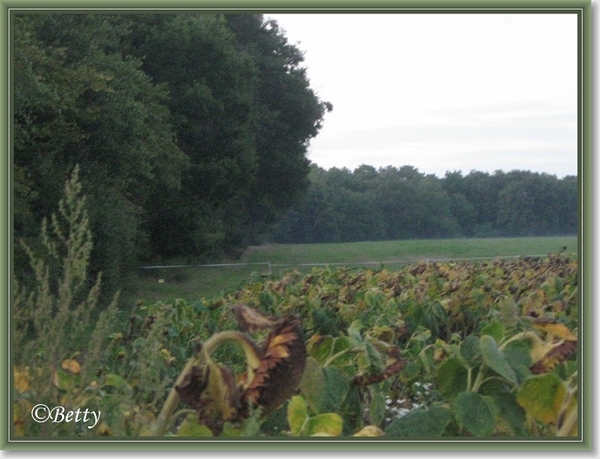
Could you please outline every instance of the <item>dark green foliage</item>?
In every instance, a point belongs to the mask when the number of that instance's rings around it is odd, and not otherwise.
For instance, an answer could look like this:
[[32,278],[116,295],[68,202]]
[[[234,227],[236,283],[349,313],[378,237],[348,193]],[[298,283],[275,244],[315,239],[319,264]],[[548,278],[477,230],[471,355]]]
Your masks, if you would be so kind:
[[[301,66],[303,54],[285,38],[274,22],[265,22],[261,15],[182,14],[175,15],[19,14],[14,20],[14,117],[15,237],[36,239],[42,217],[49,214],[60,196],[62,182],[77,163],[80,167],[80,176],[87,199],[94,242],[91,264],[92,274],[102,271],[107,295],[126,284],[127,275],[142,261],[170,258],[205,260],[224,255],[239,255],[248,244],[257,240],[307,186],[308,162],[305,148],[320,129],[323,115],[332,106],[317,99]],[[19,275],[26,269],[26,256],[18,251],[15,264]]]
[[377,169],[364,165],[352,171],[334,168],[326,171],[314,165],[311,170],[309,190],[300,202],[292,207],[276,228],[272,236],[275,242],[292,243],[342,242],[386,240],[473,237],[541,236],[577,234],[577,178],[570,176],[560,179],[553,176],[525,171],[497,172],[490,174],[474,171],[465,176],[460,172],[448,172],[443,179],[424,174],[409,166]]
[[153,195],[153,206],[148,224],[152,249],[156,255],[167,257],[183,256],[213,258],[224,254],[237,255],[283,213],[307,185],[308,161],[305,156],[308,141],[317,134],[327,104],[320,102],[308,85],[300,51],[288,43],[274,23],[264,21],[261,15],[204,15],[139,16],[135,18],[131,40],[132,53],[144,59],[143,69],[157,82],[165,85],[170,94],[169,105],[179,144],[190,160],[190,167],[185,171],[182,189],[169,192],[158,188]]
[[387,436],[396,437],[428,438],[441,436],[452,419],[452,412],[447,408],[440,406],[433,406],[426,409],[421,409],[415,410],[402,417],[395,419],[385,431]]
[[21,15],[15,19],[15,50],[14,161],[17,171],[15,189],[15,236],[20,237],[36,237],[42,216],[48,215],[59,198],[62,184],[75,165],[79,164],[81,183],[90,203],[89,212],[95,244],[91,262],[92,272],[104,271],[106,294],[113,292],[122,284],[124,274],[133,268],[142,237],[140,231],[149,191],[158,184],[172,188],[178,186],[180,167],[186,160],[175,143],[164,104],[167,92],[151,83],[150,78],[140,69],[141,61],[122,55],[119,49],[121,38],[127,33],[126,22],[121,17],[104,15]]

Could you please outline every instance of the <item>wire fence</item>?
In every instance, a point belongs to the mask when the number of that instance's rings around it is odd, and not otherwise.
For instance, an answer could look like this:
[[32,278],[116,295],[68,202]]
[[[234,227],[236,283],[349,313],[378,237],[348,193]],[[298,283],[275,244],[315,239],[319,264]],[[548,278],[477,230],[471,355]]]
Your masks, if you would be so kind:
[[195,264],[179,265],[156,265],[142,266],[139,268],[143,270],[164,269],[208,268],[244,267],[253,266],[263,266],[267,267],[269,273],[273,273],[273,268],[315,267],[342,266],[381,266],[424,262],[428,264],[438,262],[459,262],[480,261],[498,259],[508,259],[531,258],[544,257],[548,254],[537,254],[533,255],[519,255],[497,256],[475,257],[463,257],[429,258],[420,259],[412,258],[375,261],[329,262],[278,263],[268,261],[260,262],[228,263]]

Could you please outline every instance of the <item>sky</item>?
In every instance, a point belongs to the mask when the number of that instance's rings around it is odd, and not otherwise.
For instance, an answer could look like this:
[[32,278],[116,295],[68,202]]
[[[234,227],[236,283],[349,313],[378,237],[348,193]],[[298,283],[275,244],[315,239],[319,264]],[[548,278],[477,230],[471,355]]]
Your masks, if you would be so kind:
[[363,164],[378,167],[411,165],[421,172],[443,177],[447,171],[462,171],[464,175],[474,170],[492,173],[497,170],[527,170],[558,176],[577,175],[577,17],[573,14],[266,14],[278,22],[289,41],[304,52],[304,63],[312,88],[320,99],[333,103],[333,111],[325,116],[323,127],[317,137],[311,140],[307,158],[324,169],[345,167],[352,170]]

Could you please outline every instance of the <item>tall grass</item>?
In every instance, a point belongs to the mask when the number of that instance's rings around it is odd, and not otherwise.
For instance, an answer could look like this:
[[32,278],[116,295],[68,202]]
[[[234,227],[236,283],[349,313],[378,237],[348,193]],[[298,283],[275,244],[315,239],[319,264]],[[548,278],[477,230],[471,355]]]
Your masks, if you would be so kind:
[[54,430],[45,425],[37,425],[30,420],[27,411],[32,403],[44,403],[51,407],[59,400],[67,406],[78,401],[58,398],[67,383],[83,388],[90,384],[106,356],[106,338],[116,322],[117,297],[102,311],[97,310],[101,283],[101,275],[92,283],[88,282],[88,271],[92,240],[85,198],[81,193],[77,167],[65,186],[64,198],[59,202],[59,215],[53,214],[50,223],[43,222],[41,236],[41,250],[36,250],[21,242],[29,257],[32,273],[26,281],[20,283],[16,275],[14,280],[13,315],[14,320],[12,353],[14,366],[15,404],[18,434],[65,435],[74,435],[79,433],[76,425],[66,423]]

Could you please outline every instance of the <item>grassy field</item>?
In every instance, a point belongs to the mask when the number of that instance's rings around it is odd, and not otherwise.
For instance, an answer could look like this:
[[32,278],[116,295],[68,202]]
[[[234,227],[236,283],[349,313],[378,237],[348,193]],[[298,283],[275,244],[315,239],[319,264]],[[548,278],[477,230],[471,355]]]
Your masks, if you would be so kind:
[[353,267],[365,267],[383,265],[393,269],[407,263],[414,263],[422,260],[453,259],[470,259],[474,262],[485,258],[546,255],[551,252],[557,253],[564,247],[576,257],[577,237],[537,237],[533,238],[505,238],[391,241],[327,244],[281,244],[250,247],[236,263],[243,263],[243,266],[224,266],[148,269],[139,271],[133,297],[148,302],[162,301],[169,302],[176,298],[183,298],[189,301],[195,301],[203,297],[213,297],[235,289],[246,283],[254,281],[269,273],[276,277],[291,269],[309,272],[312,266],[325,264],[333,266],[342,265]]

